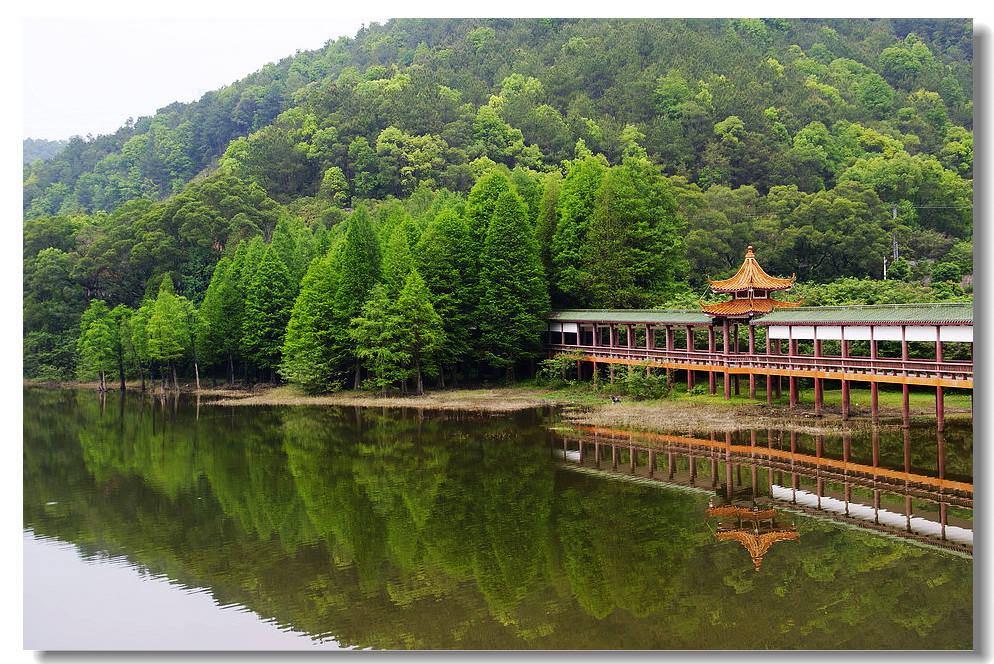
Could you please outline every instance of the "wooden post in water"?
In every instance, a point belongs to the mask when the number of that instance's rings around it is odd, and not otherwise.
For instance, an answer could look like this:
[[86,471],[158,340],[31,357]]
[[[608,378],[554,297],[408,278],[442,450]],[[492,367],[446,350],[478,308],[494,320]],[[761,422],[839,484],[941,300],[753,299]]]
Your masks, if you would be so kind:
[[648,477],[651,478],[654,476],[655,464],[655,453],[653,450],[649,450],[648,455]]
[[[738,354],[739,352],[738,324],[735,324],[733,330],[733,339],[732,354]],[[735,373],[732,377],[734,389],[734,393],[737,397],[740,393],[739,388],[739,374]]]
[[937,434],[937,457],[938,475],[939,479],[945,479],[945,440],[943,432],[939,431]]
[[614,443],[611,446],[611,455],[612,469],[615,470],[617,469],[617,447]]

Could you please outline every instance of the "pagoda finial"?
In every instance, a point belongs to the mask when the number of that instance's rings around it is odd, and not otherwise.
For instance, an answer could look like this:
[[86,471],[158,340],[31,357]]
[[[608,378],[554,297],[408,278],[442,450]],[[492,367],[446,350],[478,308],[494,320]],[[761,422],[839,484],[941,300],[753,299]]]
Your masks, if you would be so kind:
[[747,250],[745,258],[747,259],[751,258],[755,258],[752,244],[747,247]]

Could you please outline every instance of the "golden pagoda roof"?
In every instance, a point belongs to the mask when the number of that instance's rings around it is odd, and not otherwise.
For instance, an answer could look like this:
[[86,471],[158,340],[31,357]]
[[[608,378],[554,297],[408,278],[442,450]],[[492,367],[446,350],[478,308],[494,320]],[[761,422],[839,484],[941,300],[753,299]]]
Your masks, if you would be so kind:
[[740,542],[748,551],[753,562],[755,571],[759,571],[763,557],[773,543],[780,541],[795,540],[799,539],[799,532],[795,528],[778,530],[760,533],[750,530],[741,529],[729,530],[720,530],[715,534],[719,540],[734,540]]
[[798,307],[803,303],[803,299],[795,303],[781,301],[770,298],[749,298],[747,299],[733,299],[725,302],[710,304],[699,303],[704,313],[714,316],[748,316],[768,313],[776,308],[786,308]]
[[747,250],[743,263],[735,275],[730,278],[721,280],[709,280],[712,292],[736,292],[750,289],[781,290],[790,289],[797,275],[792,275],[788,280],[769,276],[756,261],[752,246],[750,245]]
[[708,507],[706,514],[710,517],[730,517],[745,520],[762,520],[773,519],[776,515],[776,510],[772,508],[764,510],[753,509],[734,505],[723,505],[715,507]]

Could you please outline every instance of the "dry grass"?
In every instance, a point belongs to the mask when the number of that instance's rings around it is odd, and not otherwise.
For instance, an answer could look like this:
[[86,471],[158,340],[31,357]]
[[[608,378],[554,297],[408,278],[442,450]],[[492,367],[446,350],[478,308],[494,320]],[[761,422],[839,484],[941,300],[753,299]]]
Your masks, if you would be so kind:
[[[814,417],[812,405],[803,403],[796,411],[778,404],[771,407],[739,397],[727,402],[719,396],[699,395],[652,401],[638,402],[625,399],[618,403],[611,402],[607,396],[592,391],[564,389],[553,390],[525,387],[461,389],[431,391],[422,396],[381,396],[369,392],[347,391],[311,396],[294,386],[258,384],[251,387],[226,387],[195,390],[192,385],[181,385],[181,391],[195,393],[205,398],[208,404],[223,406],[348,406],[502,413],[552,405],[563,407],[562,417],[566,425],[582,425],[666,433],[680,432],[695,433],[770,428],[814,434],[863,429],[871,426],[868,408],[853,406],[850,421],[842,422],[838,405],[826,404],[824,418]],[[934,411],[923,399],[912,403],[911,415],[934,417]],[[882,419],[901,418],[901,408],[885,405],[882,397],[879,413]],[[46,383],[52,387],[98,389],[98,383]],[[970,416],[966,408],[950,408],[947,401],[947,417]],[[128,389],[138,391],[141,384],[128,382]]]
[[[259,392],[234,394],[217,394],[223,398],[211,402],[216,405],[229,406],[285,405],[331,405],[418,408],[436,410],[457,410],[483,412],[508,412],[566,402],[555,399],[545,398],[539,390],[518,388],[432,391],[422,396],[380,396],[367,392],[353,392],[349,391],[322,395],[309,395],[291,386],[282,386]],[[209,391],[212,395],[223,391]],[[201,390],[201,395],[209,392]]]

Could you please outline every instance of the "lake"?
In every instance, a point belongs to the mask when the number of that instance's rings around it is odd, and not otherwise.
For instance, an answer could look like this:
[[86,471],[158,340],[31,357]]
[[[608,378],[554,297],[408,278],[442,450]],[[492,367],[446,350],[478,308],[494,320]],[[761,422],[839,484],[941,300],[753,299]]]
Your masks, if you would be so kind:
[[341,648],[404,649],[971,649],[972,645],[972,436],[970,420],[949,419],[942,437],[927,422],[836,436],[767,431],[649,435],[603,430],[564,430],[553,408],[499,415],[349,407],[218,407],[186,395],[157,398],[135,394],[24,388],[24,647],[55,650],[267,650]]

